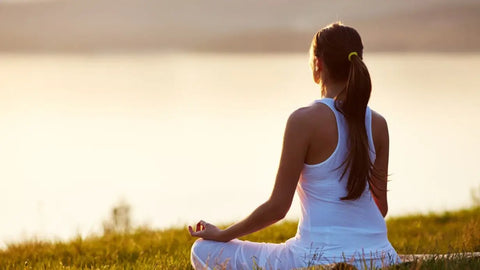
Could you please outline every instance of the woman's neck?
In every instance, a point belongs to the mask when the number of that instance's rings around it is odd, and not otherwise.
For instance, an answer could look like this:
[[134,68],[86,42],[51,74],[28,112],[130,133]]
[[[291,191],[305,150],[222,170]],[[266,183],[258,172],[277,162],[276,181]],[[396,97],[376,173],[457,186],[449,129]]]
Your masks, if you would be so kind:
[[325,98],[335,98],[339,96],[341,92],[345,89],[345,82],[342,82],[338,83],[330,83],[325,85],[323,93]]

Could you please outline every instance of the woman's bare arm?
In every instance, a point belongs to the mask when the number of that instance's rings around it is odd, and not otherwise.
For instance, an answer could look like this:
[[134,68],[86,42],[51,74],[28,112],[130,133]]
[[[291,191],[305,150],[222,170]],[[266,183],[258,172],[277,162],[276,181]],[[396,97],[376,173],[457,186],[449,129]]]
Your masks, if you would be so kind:
[[213,228],[214,226],[204,222],[206,224],[205,229],[195,232],[189,231],[192,235],[207,239],[226,242],[238,237],[249,234],[264,228],[284,218],[290,208],[308,148],[310,134],[306,109],[302,108],[292,113],[287,122],[284,136],[283,147],[278,171],[274,187],[270,198],[264,203],[257,208],[246,218],[230,226],[223,231]]
[[372,131],[374,140],[376,155],[374,166],[374,171],[370,183],[370,188],[375,202],[383,217],[385,217],[388,211],[387,192],[388,163],[389,157],[389,138],[387,122],[380,114],[373,112],[372,117]]

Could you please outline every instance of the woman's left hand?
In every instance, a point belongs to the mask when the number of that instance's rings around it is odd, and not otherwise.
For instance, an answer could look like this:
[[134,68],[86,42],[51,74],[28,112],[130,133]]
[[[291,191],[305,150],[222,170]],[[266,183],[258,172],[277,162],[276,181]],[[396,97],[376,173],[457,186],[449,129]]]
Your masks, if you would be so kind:
[[214,225],[201,220],[196,225],[196,230],[193,230],[192,226],[188,226],[188,230],[189,230],[191,236],[198,237],[202,238],[206,240],[211,240],[216,241],[227,242],[231,239],[227,239],[224,234],[224,231],[220,229]]

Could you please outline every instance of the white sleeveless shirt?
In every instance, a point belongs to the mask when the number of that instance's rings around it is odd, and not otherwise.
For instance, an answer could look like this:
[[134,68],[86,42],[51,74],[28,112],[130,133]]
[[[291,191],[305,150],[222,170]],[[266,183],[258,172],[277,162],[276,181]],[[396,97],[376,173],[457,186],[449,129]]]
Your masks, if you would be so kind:
[[[297,193],[300,199],[301,209],[301,215],[296,236],[287,241],[287,245],[297,252],[306,254],[305,259],[311,260],[313,264],[320,264],[356,260],[365,260],[371,262],[378,266],[389,265],[400,260],[388,240],[386,224],[369,191],[368,183],[362,195],[357,200],[341,200],[340,198],[347,195],[346,187],[348,179],[348,172],[341,178],[344,168],[341,166],[345,159],[348,152],[347,143],[348,128],[344,116],[335,108],[334,99],[325,98],[314,102],[320,102],[328,106],[335,115],[338,131],[338,141],[335,151],[324,161],[314,165],[304,164],[297,188]],[[370,158],[373,164],[376,156],[371,129],[371,110],[367,106],[365,122],[370,151]]]

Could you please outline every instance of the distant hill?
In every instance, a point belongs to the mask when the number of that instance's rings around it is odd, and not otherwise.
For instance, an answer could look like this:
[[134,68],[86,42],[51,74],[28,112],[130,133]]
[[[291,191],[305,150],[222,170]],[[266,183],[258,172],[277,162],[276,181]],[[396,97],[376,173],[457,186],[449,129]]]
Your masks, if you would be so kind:
[[9,52],[77,52],[163,50],[233,52],[296,52],[306,51],[315,32],[326,24],[339,20],[356,28],[362,35],[366,49],[372,51],[424,51],[451,52],[480,51],[480,0],[394,1],[372,0],[365,1],[287,0],[267,0],[263,1],[247,0],[205,0],[201,1],[191,0],[176,1],[170,0],[58,0],[14,3],[10,2],[0,2],[0,51]]

